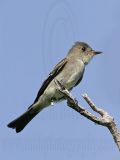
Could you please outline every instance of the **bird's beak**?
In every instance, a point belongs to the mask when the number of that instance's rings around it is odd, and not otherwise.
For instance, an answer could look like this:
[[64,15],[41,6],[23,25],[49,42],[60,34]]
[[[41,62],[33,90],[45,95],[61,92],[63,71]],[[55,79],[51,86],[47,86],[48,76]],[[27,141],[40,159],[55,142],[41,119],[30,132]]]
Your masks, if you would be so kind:
[[94,51],[94,54],[97,55],[103,53],[100,51]]

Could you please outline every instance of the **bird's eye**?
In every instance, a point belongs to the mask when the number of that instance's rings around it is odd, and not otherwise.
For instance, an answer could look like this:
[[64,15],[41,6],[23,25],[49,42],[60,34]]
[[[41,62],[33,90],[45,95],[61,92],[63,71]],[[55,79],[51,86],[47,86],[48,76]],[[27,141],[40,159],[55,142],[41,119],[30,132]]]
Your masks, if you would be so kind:
[[86,50],[86,48],[84,47],[82,47],[82,51],[85,52]]

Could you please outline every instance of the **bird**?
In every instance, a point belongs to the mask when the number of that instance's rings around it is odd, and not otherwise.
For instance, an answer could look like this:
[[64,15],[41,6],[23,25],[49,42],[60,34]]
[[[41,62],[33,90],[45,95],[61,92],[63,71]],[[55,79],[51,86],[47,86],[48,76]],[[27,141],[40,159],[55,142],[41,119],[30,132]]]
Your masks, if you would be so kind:
[[28,108],[24,113],[14,120],[7,125],[8,127],[16,130],[16,134],[17,133],[21,132],[32,119],[41,111],[45,108],[53,104],[65,99],[64,95],[60,92],[57,89],[55,80],[59,81],[68,91],[70,91],[80,83],[83,77],[85,70],[86,66],[91,60],[94,56],[103,53],[100,51],[96,51],[91,48],[87,43],[78,41],[74,43],[74,44],[68,52],[68,53],[65,58],[60,61],[53,69],[49,74],[42,84],[33,103]]

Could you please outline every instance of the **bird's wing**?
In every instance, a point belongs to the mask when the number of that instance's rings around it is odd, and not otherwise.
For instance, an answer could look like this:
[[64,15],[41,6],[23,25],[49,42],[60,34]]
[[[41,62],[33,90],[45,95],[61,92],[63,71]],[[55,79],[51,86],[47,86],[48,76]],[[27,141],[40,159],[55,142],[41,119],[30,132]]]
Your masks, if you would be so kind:
[[37,96],[34,102],[35,104],[37,102],[39,98],[43,93],[51,81],[62,71],[67,62],[67,58],[65,58],[59,62],[54,68],[52,72],[50,72],[49,77],[48,75],[47,80],[46,78],[38,92]]
[[83,77],[83,76],[85,69],[85,67],[80,78],[75,85],[76,86],[80,83]]

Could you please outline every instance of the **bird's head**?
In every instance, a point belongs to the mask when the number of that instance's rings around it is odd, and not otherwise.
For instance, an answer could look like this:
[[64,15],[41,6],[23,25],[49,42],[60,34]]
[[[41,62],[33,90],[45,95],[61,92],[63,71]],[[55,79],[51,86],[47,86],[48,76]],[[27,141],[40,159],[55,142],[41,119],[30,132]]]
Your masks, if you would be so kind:
[[85,63],[83,64],[88,64],[90,61],[94,56],[99,54],[103,52],[99,51],[96,51],[91,48],[87,43],[81,42],[76,42],[70,50],[68,54],[68,57],[80,59]]

